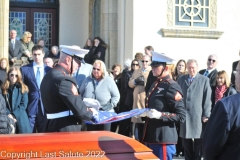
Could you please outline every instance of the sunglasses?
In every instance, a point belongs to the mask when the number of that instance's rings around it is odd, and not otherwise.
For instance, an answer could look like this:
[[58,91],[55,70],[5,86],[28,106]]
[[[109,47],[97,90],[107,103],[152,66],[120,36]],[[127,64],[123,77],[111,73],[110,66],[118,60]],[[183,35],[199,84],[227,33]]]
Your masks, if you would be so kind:
[[210,62],[212,61],[213,63],[217,61],[216,60],[210,59],[207,60]]
[[93,71],[94,70],[100,71],[100,69],[93,67]]
[[146,62],[147,63],[149,62],[147,61],[142,60],[142,63]]
[[14,77],[18,78],[18,75],[12,74],[9,75],[12,77],[16,76]]
[[139,64],[132,64],[132,66],[139,66]]

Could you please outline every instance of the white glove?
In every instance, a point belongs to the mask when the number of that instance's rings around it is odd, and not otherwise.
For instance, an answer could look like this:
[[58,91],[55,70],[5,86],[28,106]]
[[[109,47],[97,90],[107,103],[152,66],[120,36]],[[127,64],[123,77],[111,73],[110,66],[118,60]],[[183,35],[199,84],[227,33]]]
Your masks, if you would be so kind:
[[95,123],[97,123],[99,120],[99,116],[98,111],[94,108],[88,108],[89,110],[93,112],[92,122],[93,121]]
[[151,109],[148,113],[147,111],[148,115],[147,116],[152,119],[152,118],[159,119],[160,119],[162,115],[163,114],[155,109]]
[[98,116],[98,111],[94,108],[88,108],[89,110],[93,112],[93,117],[96,116]]
[[95,110],[99,110],[100,107],[101,109],[101,106],[98,100],[93,99],[89,98],[84,98],[83,101],[87,107],[91,107],[97,109]]

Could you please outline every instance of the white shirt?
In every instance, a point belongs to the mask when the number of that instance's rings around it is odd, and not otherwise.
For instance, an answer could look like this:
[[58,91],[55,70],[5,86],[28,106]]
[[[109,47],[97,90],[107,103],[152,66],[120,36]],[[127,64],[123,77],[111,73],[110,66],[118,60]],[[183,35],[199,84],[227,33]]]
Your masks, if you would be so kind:
[[209,70],[207,68],[205,72],[208,71],[208,76],[213,70],[217,69],[216,68]]
[[37,71],[38,69],[36,68],[41,67],[39,68],[40,74],[40,80],[42,81],[43,78],[45,73],[44,68],[45,67],[44,64],[41,66],[37,65],[34,61],[33,63],[33,67],[35,76],[36,78]]

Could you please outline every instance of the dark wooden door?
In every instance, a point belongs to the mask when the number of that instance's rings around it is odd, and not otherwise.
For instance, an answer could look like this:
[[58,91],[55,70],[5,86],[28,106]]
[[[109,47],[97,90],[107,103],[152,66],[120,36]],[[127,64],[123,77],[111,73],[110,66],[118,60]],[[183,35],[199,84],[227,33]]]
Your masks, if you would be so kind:
[[45,41],[45,46],[49,48],[50,49],[52,45],[56,45],[57,43],[57,34],[56,36],[57,26],[56,9],[51,9],[31,8],[24,8],[12,7],[10,8],[9,17],[9,30],[13,29],[17,30],[18,38],[19,39],[21,39],[22,35],[25,31],[28,31],[32,33],[32,41],[36,44],[39,39],[44,39]]

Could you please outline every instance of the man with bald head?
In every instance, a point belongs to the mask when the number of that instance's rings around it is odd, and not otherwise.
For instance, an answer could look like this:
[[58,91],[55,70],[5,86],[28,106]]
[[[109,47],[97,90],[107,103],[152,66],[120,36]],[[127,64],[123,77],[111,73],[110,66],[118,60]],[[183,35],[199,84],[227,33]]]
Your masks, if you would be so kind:
[[218,59],[217,55],[213,54],[211,55],[209,55],[207,61],[207,69],[200,70],[199,73],[209,78],[210,86],[214,86],[216,82],[217,72],[218,72],[216,68],[218,63]]

